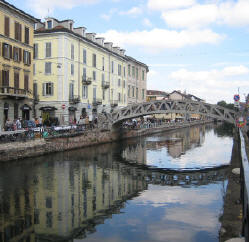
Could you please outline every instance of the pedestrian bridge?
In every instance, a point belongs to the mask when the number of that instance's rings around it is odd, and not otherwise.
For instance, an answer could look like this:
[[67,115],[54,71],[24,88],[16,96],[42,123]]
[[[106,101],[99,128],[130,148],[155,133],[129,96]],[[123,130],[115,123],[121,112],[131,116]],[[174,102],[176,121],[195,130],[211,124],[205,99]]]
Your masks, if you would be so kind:
[[230,123],[235,124],[237,115],[237,112],[220,106],[203,102],[199,102],[187,100],[175,101],[177,100],[158,100],[160,101],[155,101],[140,103],[133,104],[123,108],[114,110],[112,113],[99,114],[99,122],[108,122],[111,126],[116,125],[126,120],[143,116],[157,114],[163,114],[174,113],[183,114],[184,118],[191,114],[199,114],[199,115],[219,120],[226,121]]

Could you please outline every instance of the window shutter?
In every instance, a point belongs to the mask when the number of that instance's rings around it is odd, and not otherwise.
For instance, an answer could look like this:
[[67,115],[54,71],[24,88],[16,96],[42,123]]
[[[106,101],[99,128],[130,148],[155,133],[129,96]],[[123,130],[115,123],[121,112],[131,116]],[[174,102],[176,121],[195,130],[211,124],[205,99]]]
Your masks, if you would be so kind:
[[25,64],[25,50],[23,50],[23,61]]
[[42,89],[43,91],[42,92],[44,97],[46,95],[45,91],[45,87],[46,83],[43,83],[42,85]]
[[54,94],[54,83],[51,83],[52,93],[52,97]]
[[4,57],[5,56],[4,45],[6,43],[2,43],[2,56]]
[[9,51],[10,55],[9,57],[11,60],[12,56],[12,47],[13,46],[9,45]]
[[31,54],[32,53],[28,52],[29,59],[28,62],[29,66],[31,63]]
[[21,63],[22,59],[22,50],[23,49],[19,48],[19,60]]
[[9,36],[9,17],[5,17],[5,35],[8,36]]
[[19,24],[19,40],[22,41],[22,26],[23,25]]

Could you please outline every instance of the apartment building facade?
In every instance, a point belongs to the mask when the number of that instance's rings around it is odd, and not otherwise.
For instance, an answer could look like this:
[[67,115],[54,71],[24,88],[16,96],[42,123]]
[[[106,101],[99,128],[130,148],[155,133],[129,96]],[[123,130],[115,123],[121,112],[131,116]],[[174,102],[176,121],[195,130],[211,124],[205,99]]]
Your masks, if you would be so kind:
[[105,111],[108,112],[115,107],[122,107],[127,105],[127,63],[125,55],[125,51],[117,47],[113,47],[113,43],[105,43],[103,38],[96,38],[96,33],[86,33],[86,27],[73,28],[73,20],[60,21],[53,18],[47,18],[45,23],[36,25],[34,48],[34,85],[36,105],[35,104],[36,116],[41,116],[45,119],[51,117],[57,117],[61,124],[72,122],[74,119],[78,120],[81,115],[94,115],[99,112]]
[[32,117],[33,95],[33,76],[32,69],[33,43],[34,23],[39,20],[24,12],[12,5],[4,1],[0,1],[0,22],[2,23],[0,26],[0,82],[0,130],[3,128],[7,119],[13,120],[14,119],[20,118],[28,120]]
[[128,70],[128,79],[127,88],[128,100],[128,104],[144,102],[146,101],[147,80],[147,74],[149,70],[148,66],[145,64],[140,62],[133,58],[129,56],[126,56],[127,60]]

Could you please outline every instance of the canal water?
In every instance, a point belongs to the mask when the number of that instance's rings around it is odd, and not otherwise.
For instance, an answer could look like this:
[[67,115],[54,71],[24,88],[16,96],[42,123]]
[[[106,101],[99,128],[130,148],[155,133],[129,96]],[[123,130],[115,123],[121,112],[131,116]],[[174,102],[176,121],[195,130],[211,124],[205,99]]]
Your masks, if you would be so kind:
[[219,241],[220,217],[223,211],[223,199],[226,191],[227,181],[227,166],[230,162],[233,142],[231,132],[220,126],[207,125],[188,128],[136,139],[131,139],[112,144],[100,145],[95,147],[60,153],[0,165],[0,242],[13,241],[23,242],[68,241],[72,242],[99,241],[117,242],[136,241],[200,241],[205,242]]

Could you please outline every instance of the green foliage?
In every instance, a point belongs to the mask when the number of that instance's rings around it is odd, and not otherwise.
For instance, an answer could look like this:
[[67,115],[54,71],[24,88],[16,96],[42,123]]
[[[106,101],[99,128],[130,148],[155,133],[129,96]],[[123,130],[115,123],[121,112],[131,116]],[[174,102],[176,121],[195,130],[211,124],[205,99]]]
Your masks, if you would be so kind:
[[218,102],[217,101],[217,105],[227,108],[232,110],[236,109],[234,107],[234,104],[230,104],[232,103],[228,104],[223,100]]

